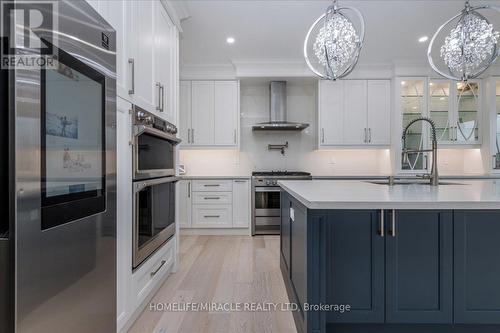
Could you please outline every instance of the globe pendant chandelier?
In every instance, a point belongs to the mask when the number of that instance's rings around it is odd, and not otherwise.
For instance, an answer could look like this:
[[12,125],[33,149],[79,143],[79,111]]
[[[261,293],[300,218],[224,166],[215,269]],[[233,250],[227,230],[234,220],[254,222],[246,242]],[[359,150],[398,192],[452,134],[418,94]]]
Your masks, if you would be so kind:
[[[459,13],[444,23],[436,32],[430,42],[427,53],[429,63],[433,70],[443,77],[453,80],[466,82],[467,80],[476,78],[486,71],[497,58],[500,54],[498,44],[500,36],[499,32],[494,30],[493,25],[482,15],[477,11],[482,10],[495,10],[500,12],[500,7],[489,5],[483,5],[475,7],[471,7],[468,0],[465,2],[465,8]],[[444,39],[444,43],[440,49],[440,58],[443,69],[439,69],[434,62],[432,55],[433,47],[436,39],[440,33],[454,21],[457,21],[456,25],[452,28],[449,35]]]
[[[338,7],[338,0],[334,0],[332,5],[327,8],[325,13],[318,18],[311,26],[306,36],[304,43],[304,56],[306,63],[313,73],[324,79],[332,80],[336,80],[344,77],[351,73],[358,61],[361,49],[363,45],[365,32],[364,19],[361,13],[358,9],[351,7]],[[314,67],[309,58],[308,51],[311,36],[313,31],[323,24],[317,33],[316,38],[311,46],[318,63],[318,69]],[[349,10],[358,18],[360,27],[357,29],[352,21],[346,14]],[[323,67],[319,70],[320,65]]]

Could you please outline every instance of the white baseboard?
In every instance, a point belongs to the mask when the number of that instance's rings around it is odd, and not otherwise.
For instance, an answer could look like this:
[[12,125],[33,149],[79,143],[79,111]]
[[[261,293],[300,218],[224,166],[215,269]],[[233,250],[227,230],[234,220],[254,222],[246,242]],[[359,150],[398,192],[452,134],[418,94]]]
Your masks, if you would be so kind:
[[181,229],[180,232],[181,235],[238,235],[251,236],[251,232],[250,228],[242,228],[238,229],[232,228],[190,228],[188,229]]

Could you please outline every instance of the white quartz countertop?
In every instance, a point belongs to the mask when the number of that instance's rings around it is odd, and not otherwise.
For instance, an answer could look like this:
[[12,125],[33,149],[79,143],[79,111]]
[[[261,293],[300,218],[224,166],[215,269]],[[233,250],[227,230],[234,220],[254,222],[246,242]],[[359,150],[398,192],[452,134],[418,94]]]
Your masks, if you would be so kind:
[[182,179],[191,180],[197,180],[197,179],[201,180],[205,179],[209,180],[224,179],[249,179],[252,177],[250,176],[212,176],[194,175],[182,175],[178,176]]
[[310,209],[500,209],[500,180],[446,180],[446,183],[453,183],[453,185],[442,185],[435,187],[428,185],[414,184],[398,185],[392,186],[376,184],[361,180],[291,180],[277,182],[280,186],[303,204]]

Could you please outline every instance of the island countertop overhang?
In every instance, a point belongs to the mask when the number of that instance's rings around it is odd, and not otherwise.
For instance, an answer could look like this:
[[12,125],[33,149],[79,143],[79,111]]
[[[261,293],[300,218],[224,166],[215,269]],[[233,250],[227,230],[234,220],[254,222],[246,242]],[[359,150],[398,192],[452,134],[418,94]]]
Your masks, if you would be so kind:
[[278,182],[281,188],[287,192],[309,209],[500,209],[500,179],[482,180],[461,180],[455,181],[453,185],[441,185],[437,187],[419,184],[409,184],[392,186],[376,184],[360,180],[287,180]]

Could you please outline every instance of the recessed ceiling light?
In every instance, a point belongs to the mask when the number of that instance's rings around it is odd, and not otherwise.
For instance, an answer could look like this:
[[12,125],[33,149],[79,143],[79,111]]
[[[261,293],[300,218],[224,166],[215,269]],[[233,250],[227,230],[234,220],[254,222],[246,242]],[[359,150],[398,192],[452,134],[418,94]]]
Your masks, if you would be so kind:
[[401,81],[401,85],[405,85],[406,83],[406,81]]
[[424,42],[428,41],[429,37],[427,36],[423,36],[421,37],[417,40],[421,43],[425,43]]
[[227,43],[230,44],[234,44],[235,42],[235,38],[231,37],[228,37],[226,40]]

